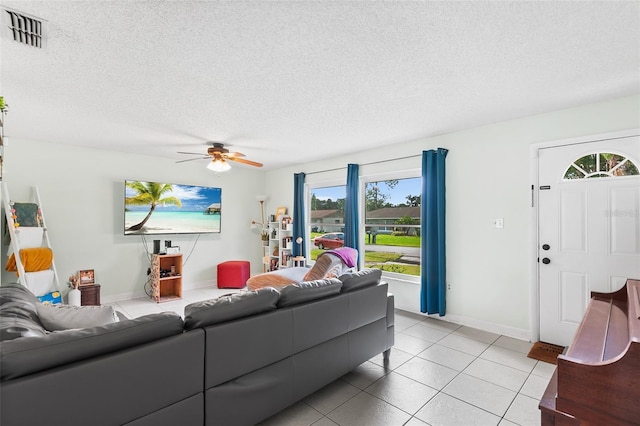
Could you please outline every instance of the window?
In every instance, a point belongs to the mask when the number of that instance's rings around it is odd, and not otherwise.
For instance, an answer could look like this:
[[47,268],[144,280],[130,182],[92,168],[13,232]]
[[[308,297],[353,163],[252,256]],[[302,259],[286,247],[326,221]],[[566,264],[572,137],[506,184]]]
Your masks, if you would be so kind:
[[565,180],[612,177],[635,175],[639,175],[638,167],[629,159],[617,154],[600,152],[586,155],[578,159],[571,164],[566,171],[563,178]]
[[346,191],[345,184],[340,186],[320,187],[310,189],[310,212],[309,216],[310,236],[309,252],[311,260],[316,260],[318,255],[324,250],[342,247],[344,243],[344,230]]
[[365,229],[363,246],[365,267],[376,268],[389,272],[416,276],[420,276],[420,245],[421,177],[411,177],[409,178],[380,180],[365,183]]

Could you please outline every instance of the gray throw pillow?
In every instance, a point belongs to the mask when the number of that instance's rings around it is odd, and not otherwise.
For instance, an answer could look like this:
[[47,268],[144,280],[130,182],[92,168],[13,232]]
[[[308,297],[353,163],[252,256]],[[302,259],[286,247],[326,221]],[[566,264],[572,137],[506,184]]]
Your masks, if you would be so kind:
[[56,305],[50,305],[38,304],[37,309],[40,320],[46,330],[50,331],[54,331],[102,326],[120,321],[115,312],[114,308],[110,306],[82,306]]

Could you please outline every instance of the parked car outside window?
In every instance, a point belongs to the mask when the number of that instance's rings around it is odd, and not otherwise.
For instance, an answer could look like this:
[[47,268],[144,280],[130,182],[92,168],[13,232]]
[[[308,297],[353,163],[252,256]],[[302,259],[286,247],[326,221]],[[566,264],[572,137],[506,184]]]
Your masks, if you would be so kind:
[[334,233],[328,233],[318,237],[314,238],[314,245],[321,249],[329,248],[330,249],[336,248],[343,247],[344,243],[344,233],[340,232],[336,232]]

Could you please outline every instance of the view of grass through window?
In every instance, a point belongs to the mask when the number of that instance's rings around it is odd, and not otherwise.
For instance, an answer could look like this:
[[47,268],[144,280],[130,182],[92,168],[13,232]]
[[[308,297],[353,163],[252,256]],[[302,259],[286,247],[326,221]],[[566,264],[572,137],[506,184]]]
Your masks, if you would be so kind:
[[420,272],[420,230],[421,178],[408,178],[403,179],[379,181],[366,183],[365,190],[366,207],[365,212],[365,232],[363,245],[365,252],[365,267],[378,268],[384,271],[419,276]]
[[[420,230],[421,178],[408,178],[365,183],[365,207],[365,226],[365,231],[361,247],[364,251],[365,267],[382,269],[383,271],[420,276]],[[344,246],[344,227],[346,190],[345,186],[332,186],[334,187],[313,188],[311,192],[310,209],[310,258],[314,261],[323,250]]]

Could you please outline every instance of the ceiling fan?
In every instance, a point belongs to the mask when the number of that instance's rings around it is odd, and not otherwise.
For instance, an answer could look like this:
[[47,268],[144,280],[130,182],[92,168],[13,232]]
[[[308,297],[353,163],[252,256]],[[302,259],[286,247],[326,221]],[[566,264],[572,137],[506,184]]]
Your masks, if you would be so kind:
[[[238,152],[229,152],[229,150],[225,148],[223,143],[215,142],[210,142],[211,146],[207,150],[207,156],[177,161],[179,163],[203,159],[209,159],[213,160],[206,167],[217,172],[221,172],[229,170],[231,168],[227,160],[262,168],[262,163],[244,159],[245,155]],[[201,153],[185,152],[178,152],[179,154],[202,155]]]

